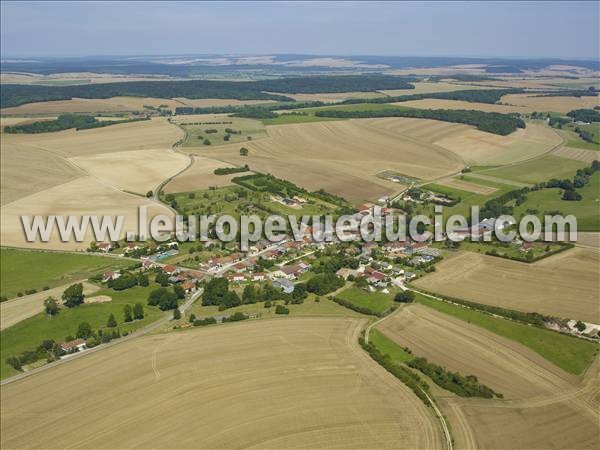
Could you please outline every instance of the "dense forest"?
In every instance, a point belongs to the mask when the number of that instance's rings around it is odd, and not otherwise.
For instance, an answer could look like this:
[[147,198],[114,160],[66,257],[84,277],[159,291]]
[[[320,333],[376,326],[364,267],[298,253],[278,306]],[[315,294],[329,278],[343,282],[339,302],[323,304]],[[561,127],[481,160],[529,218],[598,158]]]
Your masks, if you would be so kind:
[[115,120],[99,121],[93,116],[69,114],[64,114],[53,120],[38,121],[21,125],[7,126],[3,129],[5,133],[21,134],[53,132],[74,128],[77,130],[105,127],[115,124],[120,124],[148,119],[142,118],[123,120]]
[[24,85],[10,84],[3,85],[0,95],[0,102],[3,107],[17,106],[25,103],[54,100],[67,100],[73,98],[108,98],[118,96],[127,96],[169,98],[182,97],[193,99],[208,98],[252,100],[293,101],[288,96],[272,94],[263,91],[290,93],[321,93],[326,92],[375,91],[381,89],[409,89],[414,88],[409,79],[395,76],[371,75],[353,75],[351,76],[313,76],[242,82],[201,80],[179,81],[148,81],[59,86]]
[[518,128],[525,128],[525,122],[516,115],[485,112],[473,110],[446,110],[442,109],[436,110],[397,108],[390,106],[390,109],[374,110],[359,110],[355,111],[335,110],[336,109],[319,111],[314,114],[319,117],[354,118],[370,118],[393,117],[423,118],[472,125],[482,131],[500,135],[507,135],[513,132]]
[[[363,104],[367,103],[380,104],[426,99],[440,99],[464,101],[474,103],[482,103],[493,104],[497,102],[505,95],[524,92],[519,89],[486,89],[476,90],[472,89],[449,92],[415,94],[410,94],[398,96],[379,97],[367,99],[350,99],[343,101],[337,104]],[[309,101],[305,102],[299,102],[277,103],[269,105],[251,106],[231,106],[204,108],[180,107],[176,108],[175,114],[205,114],[232,113],[238,117],[243,117],[259,119],[265,119],[277,117],[272,111],[299,109],[326,106],[326,103],[319,101]]]

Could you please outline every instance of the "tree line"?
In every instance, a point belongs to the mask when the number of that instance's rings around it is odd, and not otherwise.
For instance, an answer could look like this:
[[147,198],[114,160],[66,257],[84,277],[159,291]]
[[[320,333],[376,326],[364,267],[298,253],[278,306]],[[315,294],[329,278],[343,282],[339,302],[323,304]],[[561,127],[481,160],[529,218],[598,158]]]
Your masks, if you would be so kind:
[[6,133],[19,134],[31,134],[53,132],[74,128],[78,131],[88,129],[104,127],[116,124],[120,124],[145,120],[149,120],[146,118],[137,118],[122,120],[115,120],[99,121],[94,116],[70,114],[64,114],[53,120],[43,120],[19,125],[7,126],[3,129]]
[[148,81],[105,83],[63,86],[54,86],[3,84],[0,94],[0,103],[2,107],[10,107],[28,103],[56,100],[68,100],[74,98],[101,99],[122,96],[169,98],[182,97],[193,99],[209,98],[251,100],[293,101],[293,99],[284,95],[272,94],[266,92],[298,93],[350,92],[355,91],[366,92],[384,89],[410,89],[414,88],[409,79],[397,76],[379,75],[341,75],[339,76],[311,76],[253,81],[226,81],[204,80],[174,81]]
[[472,110],[455,110],[437,109],[439,110],[401,108],[390,106],[390,109],[372,110],[357,110],[353,111],[329,109],[315,112],[315,115],[321,117],[329,117],[350,119],[353,118],[368,118],[401,117],[431,119],[455,123],[460,123],[475,126],[478,130],[500,135],[507,135],[515,131],[519,128],[525,128],[525,122],[515,114],[505,114]]

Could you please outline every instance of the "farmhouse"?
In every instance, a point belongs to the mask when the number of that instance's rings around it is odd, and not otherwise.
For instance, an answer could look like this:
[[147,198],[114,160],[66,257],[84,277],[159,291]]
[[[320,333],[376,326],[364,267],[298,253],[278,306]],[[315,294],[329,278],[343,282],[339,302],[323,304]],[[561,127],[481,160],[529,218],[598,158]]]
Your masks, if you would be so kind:
[[251,281],[264,281],[266,278],[266,274],[263,272],[254,272],[250,277]]
[[187,280],[181,285],[184,290],[186,294],[192,293],[196,291],[196,283],[190,280]]
[[62,350],[67,353],[72,353],[80,351],[86,349],[86,344],[85,340],[79,338],[74,340],[63,343],[60,345]]
[[176,274],[178,271],[177,267],[172,265],[165,265],[163,268],[163,270],[166,274],[171,275]]
[[108,271],[103,274],[103,278],[102,281],[105,282],[118,279],[121,275],[119,271]]
[[236,283],[240,283],[246,281],[246,277],[244,274],[240,273],[229,273],[224,276],[231,282]]
[[287,279],[295,279],[300,275],[308,270],[309,266],[303,263],[299,264],[284,266],[280,270],[285,274]]
[[113,247],[111,242],[102,242],[97,244],[97,249],[102,252],[108,253]]

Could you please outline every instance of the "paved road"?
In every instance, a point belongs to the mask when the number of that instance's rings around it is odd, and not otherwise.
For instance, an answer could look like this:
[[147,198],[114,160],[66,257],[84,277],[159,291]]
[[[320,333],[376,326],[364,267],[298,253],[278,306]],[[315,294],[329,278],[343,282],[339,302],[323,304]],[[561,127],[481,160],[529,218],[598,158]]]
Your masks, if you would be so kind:
[[[1,381],[0,387],[20,380],[41,372],[77,359],[85,357],[94,353],[131,340],[140,337],[158,329],[167,323],[172,319],[172,312],[169,311],[164,313],[160,319],[144,327],[143,327],[128,335],[99,346],[77,353],[65,359],[61,359],[29,371],[21,373]],[[179,307],[180,313],[184,314],[199,297],[204,290],[199,289]]]

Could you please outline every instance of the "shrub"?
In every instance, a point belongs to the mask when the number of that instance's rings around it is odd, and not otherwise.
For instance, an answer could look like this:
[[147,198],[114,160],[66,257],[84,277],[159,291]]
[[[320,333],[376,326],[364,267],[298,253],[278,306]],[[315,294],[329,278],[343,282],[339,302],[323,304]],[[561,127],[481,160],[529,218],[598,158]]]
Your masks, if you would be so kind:
[[205,326],[218,323],[217,322],[217,320],[213,317],[209,317],[202,319],[198,319],[194,320],[193,325],[194,326]]
[[394,298],[394,301],[404,303],[410,303],[414,301],[415,296],[414,292],[410,291],[401,291],[396,294]]
[[286,307],[282,305],[277,305],[275,309],[275,314],[282,314],[286,315],[289,314],[290,310]]

